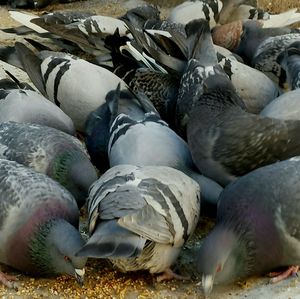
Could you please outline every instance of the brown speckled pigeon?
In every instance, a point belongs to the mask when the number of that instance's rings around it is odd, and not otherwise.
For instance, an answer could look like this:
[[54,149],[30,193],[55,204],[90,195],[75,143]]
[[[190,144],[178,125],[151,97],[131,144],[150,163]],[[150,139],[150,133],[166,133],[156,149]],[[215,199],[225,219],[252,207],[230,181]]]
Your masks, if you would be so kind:
[[[73,196],[64,188],[47,176],[36,172],[13,161],[0,159],[0,262],[26,273],[36,276],[56,276],[62,274],[68,274],[76,277],[79,282],[83,283],[84,268],[87,258],[75,257],[75,253],[84,243],[77,228],[79,220],[79,211]],[[13,286],[8,276],[0,271],[0,281],[9,287]]]
[[58,182],[71,192],[80,207],[84,204],[88,194],[88,190],[90,186],[97,178],[97,174],[84,148],[78,139],[70,135],[50,127],[34,124],[30,124],[11,122],[4,122],[0,124],[0,157],[12,160],[32,168],[36,171],[46,174]]
[[[196,260],[198,270],[202,275],[202,284],[206,295],[211,291],[214,283],[226,283],[257,274],[264,274],[278,267],[300,265],[300,156],[260,168],[240,178],[235,182],[227,186],[221,194],[218,207],[217,224],[205,240],[198,253]],[[278,278],[275,278],[274,282],[286,277],[288,273],[297,272],[297,267],[291,267]]]

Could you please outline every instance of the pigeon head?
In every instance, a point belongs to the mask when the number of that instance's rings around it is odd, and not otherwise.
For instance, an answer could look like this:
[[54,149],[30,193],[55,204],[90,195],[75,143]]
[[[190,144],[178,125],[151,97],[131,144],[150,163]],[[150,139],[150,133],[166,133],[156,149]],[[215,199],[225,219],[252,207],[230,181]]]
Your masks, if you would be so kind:
[[81,284],[83,283],[84,275],[84,269],[87,259],[84,257],[76,257],[75,253],[83,246],[84,242],[78,230],[68,222],[62,219],[58,219],[54,220],[51,220],[41,225],[34,236],[29,246],[30,248],[30,253],[32,264],[36,265],[36,271],[43,275],[52,276],[66,274],[76,277],[76,280]]
[[88,192],[90,186],[97,178],[97,173],[94,167],[88,158],[86,154],[81,151],[74,149],[69,149],[65,148],[61,153],[57,155],[50,169],[51,177],[57,181],[68,190],[72,193],[79,207],[81,207],[85,202]]
[[214,283],[225,283],[232,282],[238,278],[245,276],[245,269],[247,268],[244,263],[247,252],[246,248],[235,233],[231,230],[223,227],[216,226],[204,241],[196,257],[197,271],[202,274],[202,285],[205,295],[208,295],[212,290]]

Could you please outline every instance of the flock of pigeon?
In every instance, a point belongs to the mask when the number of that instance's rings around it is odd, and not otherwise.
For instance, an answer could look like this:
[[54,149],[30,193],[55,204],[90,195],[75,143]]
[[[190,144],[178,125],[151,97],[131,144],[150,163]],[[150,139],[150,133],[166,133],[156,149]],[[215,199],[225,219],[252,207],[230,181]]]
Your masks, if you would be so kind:
[[[244,4],[242,0],[199,0],[192,2],[188,1],[172,9],[168,18],[162,21],[158,9],[150,5],[139,6],[117,19],[84,12],[53,12],[39,17],[11,10],[11,16],[24,25],[3,31],[24,36],[24,42],[18,42],[12,47],[0,47],[0,59],[26,71],[37,91],[8,72],[0,82],[0,262],[34,276],[74,275],[79,283],[83,283],[86,258],[107,258],[122,272],[144,270],[159,275],[157,279],[184,278],[171,270],[182,248],[197,226],[200,213],[205,213],[205,203],[217,209],[217,224],[205,239],[193,263],[202,278],[203,293],[209,294],[215,283],[227,283],[256,274],[264,274],[281,267],[289,268],[271,279],[276,282],[298,271],[300,263],[300,87],[300,30],[286,27],[299,21],[300,15],[294,9],[275,16]],[[86,203],[88,211],[89,239],[85,243],[78,229],[79,211]],[[0,282],[13,288],[13,278],[0,272]],[[29,37],[29,33],[51,42],[52,48]]]

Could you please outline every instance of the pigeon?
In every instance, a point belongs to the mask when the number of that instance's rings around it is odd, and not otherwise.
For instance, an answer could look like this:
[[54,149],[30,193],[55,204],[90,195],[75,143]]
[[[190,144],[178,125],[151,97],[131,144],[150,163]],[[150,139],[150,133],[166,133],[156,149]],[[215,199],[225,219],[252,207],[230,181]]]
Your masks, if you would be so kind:
[[203,201],[211,204],[216,205],[219,195],[222,190],[221,186],[212,180],[200,174],[193,162],[188,146],[185,141],[172,130],[160,117],[152,107],[148,99],[142,94],[138,94],[137,99],[138,103],[132,94],[131,97],[123,91],[118,90],[106,99],[112,107],[111,114],[116,116],[112,118],[112,123],[110,127],[110,134],[108,146],[108,154],[109,162],[111,167],[122,164],[128,164],[140,166],[165,166],[172,167],[181,171],[192,178],[200,185],[201,193],[201,197]]
[[262,25],[259,21],[251,20],[239,21],[214,28],[212,32],[213,40],[215,44],[225,47],[242,57],[245,63],[265,73],[273,80],[281,85],[282,85],[285,80],[285,74],[277,60],[280,53],[287,47],[294,42],[300,39],[300,31],[296,29],[292,29],[287,27],[269,28],[262,28]]
[[[76,202],[71,194],[64,188],[47,176],[36,172],[13,161],[0,159],[0,211],[0,240],[1,244],[0,255],[0,262],[21,271],[34,276],[54,276],[68,274],[75,277],[82,285],[84,277],[86,258],[74,256],[76,252],[83,246],[84,242],[78,230],[79,214]],[[4,273],[0,272],[0,281],[8,287],[14,287],[13,283]]]
[[200,192],[198,184],[180,171],[172,168],[161,166],[148,166],[118,165],[110,169],[97,180],[91,187],[88,202],[89,226],[90,237],[85,245],[77,252],[76,256],[82,256],[98,258],[107,258],[119,269],[123,272],[143,270],[147,270],[151,273],[162,273],[158,280],[174,278],[180,278],[169,269],[175,262],[185,242],[193,232],[198,221],[200,210]]
[[10,121],[26,123],[34,123],[55,128],[71,135],[75,135],[75,128],[73,123],[69,116],[68,116],[58,107],[40,94],[21,83],[8,79],[2,79],[0,82],[0,123]]
[[[186,129],[190,114],[195,106],[200,96],[204,91],[207,79],[210,78],[211,73],[213,73],[217,71],[223,73],[227,77],[218,63],[216,52],[213,44],[209,26],[207,20],[195,20],[187,24],[186,27],[187,36],[186,43],[188,61],[186,65],[182,76],[178,93],[176,109],[176,131],[186,140]],[[241,105],[245,106],[242,102]]]
[[63,186],[71,192],[80,207],[84,204],[87,196],[89,187],[98,177],[94,167],[90,161],[86,152],[80,141],[76,138],[58,130],[45,126],[34,124],[30,124],[11,122],[0,123],[0,157],[5,159],[12,160],[45,174],[57,181]]
[[81,132],[84,132],[85,123],[89,114],[105,102],[105,97],[108,92],[115,89],[120,82],[123,89],[126,88],[127,84],[118,77],[106,69],[95,65],[72,55],[48,51],[41,51],[37,56],[28,48],[24,44],[17,42],[15,45],[17,53],[27,74],[40,92],[46,97],[62,109],[73,121],[76,129]]
[[[230,80],[220,66],[215,64],[214,56],[204,61],[208,66],[202,67],[200,62],[194,64],[198,67],[193,69],[190,63],[190,73],[182,77],[181,88],[187,94],[194,94],[194,106],[187,111],[189,117],[187,121],[187,139],[194,163],[202,174],[225,186],[239,177],[257,168],[298,155],[300,150],[298,134],[300,127],[300,122],[293,120],[282,120],[265,117],[247,112],[243,103]],[[212,41],[210,37],[211,33],[207,24],[203,23],[201,46],[210,49]],[[199,85],[194,84],[195,80]]]
[[284,160],[299,154],[300,147],[298,135],[300,122],[293,120],[282,120],[273,118],[263,117],[259,115],[249,113],[242,109],[238,104],[241,100],[236,93],[229,80],[226,83],[226,77],[217,75],[211,77],[211,81],[207,80],[207,90],[199,99],[198,103],[191,114],[187,127],[187,137],[188,143],[194,162],[203,175],[207,176],[224,186],[233,181],[238,177],[243,175],[259,167],[273,163],[280,160]]
[[279,55],[277,60],[280,64],[282,68],[286,71],[287,77],[287,81],[289,85],[290,89],[294,90],[296,89],[300,89],[300,38],[299,41],[293,43],[287,47],[285,51],[284,51]]
[[280,267],[288,266],[289,269],[270,281],[275,282],[286,277],[291,273],[295,273],[299,267],[294,265],[300,265],[300,223],[299,219],[300,207],[299,197],[300,187],[300,157],[295,157],[289,160],[278,162],[258,169],[240,178],[225,188],[220,197],[218,207],[217,224],[205,239],[195,258],[197,270],[202,274],[202,286],[206,295],[210,294],[214,283],[227,283],[253,275],[261,275]]

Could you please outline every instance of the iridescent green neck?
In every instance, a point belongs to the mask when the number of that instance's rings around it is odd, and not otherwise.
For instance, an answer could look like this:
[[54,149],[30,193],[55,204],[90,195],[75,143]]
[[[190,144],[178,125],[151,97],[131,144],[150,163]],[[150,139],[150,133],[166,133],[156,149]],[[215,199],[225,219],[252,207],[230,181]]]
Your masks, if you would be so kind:
[[54,220],[54,219],[40,225],[38,229],[32,238],[31,242],[29,246],[29,253],[33,267],[36,273],[37,274],[45,276],[52,276],[57,274],[53,266],[51,258],[49,242],[48,240],[52,227],[62,220]]

